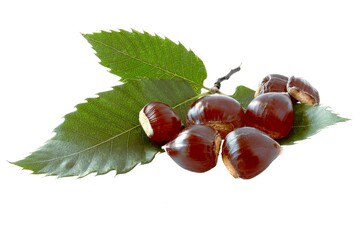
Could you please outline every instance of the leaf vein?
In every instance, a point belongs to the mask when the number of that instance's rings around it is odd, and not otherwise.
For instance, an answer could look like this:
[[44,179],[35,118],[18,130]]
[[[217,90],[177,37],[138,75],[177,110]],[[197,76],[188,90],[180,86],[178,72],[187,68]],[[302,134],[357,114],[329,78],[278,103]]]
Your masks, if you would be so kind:
[[121,136],[124,134],[129,133],[137,128],[141,127],[140,126],[140,124],[137,125],[121,133],[114,135],[114,136],[107,139],[96,144],[79,151],[65,155],[49,159],[41,160],[36,161],[36,160],[33,161],[34,163],[39,162],[45,163],[43,162],[49,162],[53,161],[70,157],[75,156],[100,146]]

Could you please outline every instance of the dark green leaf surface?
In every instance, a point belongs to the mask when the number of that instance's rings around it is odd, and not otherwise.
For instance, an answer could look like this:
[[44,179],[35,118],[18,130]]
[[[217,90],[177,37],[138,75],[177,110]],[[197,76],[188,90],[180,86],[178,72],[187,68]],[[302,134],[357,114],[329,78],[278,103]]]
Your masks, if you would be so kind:
[[119,31],[103,32],[83,35],[93,47],[103,66],[110,68],[110,72],[121,77],[121,81],[126,82],[134,78],[161,79],[165,80],[178,79],[187,80],[198,94],[203,85],[203,82],[207,75],[205,67],[203,63],[193,52],[188,50],[181,44],[176,44],[167,38],[162,38],[156,35],[154,36],[146,32],[142,33],[135,31],[130,32],[121,30]]
[[286,139],[279,141],[283,145],[289,145],[293,144],[298,141],[304,140],[317,133],[321,130],[327,127],[335,124],[340,122],[344,122],[348,120],[339,116],[331,111],[330,111],[328,107],[320,106],[310,106],[303,104],[296,104],[294,107],[295,118],[294,121],[293,128],[289,135]]
[[238,86],[236,89],[235,93],[230,97],[232,97],[237,100],[241,103],[243,108],[246,108],[251,101],[254,97],[254,95],[255,91],[251,89],[244,86]]
[[128,172],[138,164],[149,163],[162,148],[150,142],[138,122],[138,115],[141,108],[146,104],[152,101],[160,101],[172,105],[184,121],[187,109],[197,95],[187,81],[181,80],[168,81],[162,80],[135,80],[115,87],[111,91],[100,93],[99,97],[88,99],[87,103],[79,104],[76,111],[65,116],[65,122],[55,129],[56,135],[43,146],[23,160],[13,163],[19,166],[31,170],[35,173],[43,173],[47,175],[56,175],[60,177],[69,176],[84,176],[90,173],[104,174],[115,169],[117,174]]

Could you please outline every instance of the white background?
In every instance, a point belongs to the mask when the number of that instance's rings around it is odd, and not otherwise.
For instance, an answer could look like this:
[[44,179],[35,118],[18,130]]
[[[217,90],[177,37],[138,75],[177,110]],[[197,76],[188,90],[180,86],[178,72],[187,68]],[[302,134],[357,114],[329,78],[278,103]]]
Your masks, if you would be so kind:
[[[360,181],[359,132],[359,67],[360,45],[359,28],[360,16],[357,1],[193,1],[35,1],[13,1],[0,2],[0,79],[1,83],[0,154],[0,239],[148,239],[264,239],[360,239],[360,206],[359,187]],[[302,76],[311,82],[320,92],[322,104],[352,120],[326,129],[310,139],[293,146],[285,147],[283,153],[265,172],[252,180],[237,180],[232,178],[220,160],[216,168],[204,174],[191,173],[180,168],[166,155],[159,156],[150,164],[136,167],[132,172],[114,177],[114,172],[98,177],[91,175],[83,179],[46,177],[32,174],[8,163],[23,158],[39,147],[52,136],[52,130],[62,122],[62,116],[74,110],[75,105],[116,84],[118,79],[99,64],[92,48],[80,34],[120,28],[142,30],[165,36],[190,48],[204,61],[208,72],[207,87],[242,61],[242,70],[229,81],[223,84],[223,91],[231,93],[239,83],[255,89],[259,80],[269,73]]]

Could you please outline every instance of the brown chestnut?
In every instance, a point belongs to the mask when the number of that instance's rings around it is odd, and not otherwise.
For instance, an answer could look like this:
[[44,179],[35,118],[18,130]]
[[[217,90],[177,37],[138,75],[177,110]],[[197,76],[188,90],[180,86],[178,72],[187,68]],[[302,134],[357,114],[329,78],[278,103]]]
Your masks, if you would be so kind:
[[244,113],[243,109],[241,105],[238,101],[231,97],[219,94],[212,94],[203,97],[195,101],[192,105],[187,114],[187,122],[188,126],[200,124],[209,126],[217,130],[223,139],[231,131],[236,128],[240,127],[244,125]]
[[269,92],[287,92],[287,89],[288,77],[278,74],[269,74],[260,82],[258,88],[255,93],[255,97],[261,94]]
[[249,104],[245,112],[246,126],[254,127],[264,132],[274,139],[280,139],[286,137],[289,133],[291,131],[294,119],[294,115],[292,101],[287,93],[269,92],[260,95],[253,99]]
[[201,125],[194,125],[189,127],[184,130],[174,139],[169,142],[165,145],[165,149],[167,153],[177,164],[183,168],[193,172],[204,172],[209,170],[216,166],[219,151],[221,142],[221,138],[217,131],[209,126]]
[[294,98],[300,102],[305,104],[312,105],[318,104],[320,103],[320,99],[319,92],[306,80],[302,78],[291,76],[287,84],[287,90],[290,95]]
[[142,108],[139,114],[139,121],[144,131],[148,137],[152,140],[156,142],[162,142],[164,143],[176,137],[181,130],[182,125],[180,119],[173,109],[168,105],[164,103],[158,102],[151,102]]
[[259,130],[251,127],[242,127],[234,130],[227,135],[224,141],[222,149],[222,158],[225,165],[233,177],[247,179],[253,178],[262,172],[270,165],[272,161],[278,157],[282,150],[281,146],[274,140]]

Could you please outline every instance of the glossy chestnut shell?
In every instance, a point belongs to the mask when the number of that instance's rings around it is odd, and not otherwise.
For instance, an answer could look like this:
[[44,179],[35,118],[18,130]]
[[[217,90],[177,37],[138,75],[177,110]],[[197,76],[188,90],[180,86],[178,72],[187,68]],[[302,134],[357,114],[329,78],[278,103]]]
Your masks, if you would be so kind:
[[233,177],[247,179],[253,178],[265,170],[277,156],[281,153],[282,149],[278,143],[264,133],[257,129],[249,127],[245,127],[236,129],[228,134],[224,141],[222,149],[222,160]]
[[221,142],[221,138],[217,131],[212,128],[208,126],[202,125],[194,125],[187,128],[180,133],[176,138],[169,142],[165,145],[165,149],[167,153],[177,164],[183,168],[193,172],[205,172],[211,169],[216,166],[218,156]]
[[231,97],[219,94],[212,94],[203,97],[195,101],[192,105],[187,114],[187,122],[188,126],[201,124],[209,126],[217,130],[223,139],[231,131],[236,128],[240,127],[244,125],[244,111],[241,105],[238,101]]
[[151,102],[143,107],[139,114],[139,121],[144,131],[149,138],[154,141],[157,142],[165,143],[172,139],[176,137],[181,130],[182,125],[180,119],[174,110],[168,105],[164,103],[158,102]]
[[287,93],[271,92],[262,94],[253,99],[249,104],[245,112],[246,126],[254,127],[264,132],[274,139],[280,139],[286,137],[289,133],[291,131],[294,119],[294,115],[292,101]]
[[290,95],[294,98],[300,102],[305,104],[312,105],[318,104],[320,103],[320,99],[319,92],[306,80],[302,78],[291,76],[287,84],[287,90]]
[[288,77],[278,74],[269,74],[260,82],[257,90],[255,93],[255,97],[261,94],[269,92],[287,92],[287,89]]

